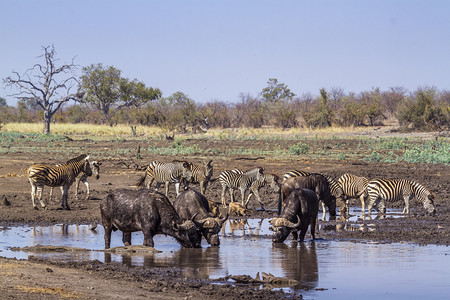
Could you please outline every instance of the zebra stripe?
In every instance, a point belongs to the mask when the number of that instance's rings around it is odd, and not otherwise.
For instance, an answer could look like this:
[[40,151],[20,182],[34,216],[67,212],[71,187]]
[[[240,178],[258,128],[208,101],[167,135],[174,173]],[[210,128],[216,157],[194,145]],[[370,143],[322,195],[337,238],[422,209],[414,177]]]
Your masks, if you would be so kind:
[[219,176],[219,180],[222,186],[222,205],[226,208],[225,194],[227,189],[230,189],[231,202],[234,202],[233,191],[237,189],[241,190],[241,204],[244,205],[245,192],[247,191],[255,180],[260,180],[264,176],[263,172],[263,168],[258,167],[243,173],[239,169],[231,170],[227,170],[222,172]]
[[365,210],[365,201],[368,197],[367,190],[368,179],[364,177],[360,177],[349,173],[344,173],[338,180],[344,194],[346,201],[346,205],[348,208],[348,202],[350,198],[359,198],[361,202],[362,214],[364,214]]
[[156,161],[152,161],[147,168],[144,175],[136,182],[135,186],[143,186],[146,178],[147,178],[147,183],[146,187],[149,189],[154,180],[156,183],[155,190],[159,190],[158,189],[161,183],[165,183],[165,194],[167,197],[169,188],[169,183],[175,183],[176,190],[176,194],[179,195],[179,188],[181,180],[186,187],[192,176],[191,168],[191,164],[185,161],[175,161],[171,163],[164,163]]
[[368,203],[369,215],[373,206],[380,212],[384,214],[386,210],[385,206],[385,202],[395,202],[403,199],[405,203],[403,214],[409,214],[409,201],[415,197],[421,202],[429,214],[435,215],[434,197],[433,193],[421,184],[405,179],[396,179],[392,180],[384,179],[376,179],[369,182],[367,188],[369,199]]
[[206,191],[207,186],[213,174],[213,170],[212,161],[211,159],[208,163],[200,164],[202,165],[191,164],[191,168],[190,168],[192,175],[190,183],[199,183],[200,185],[200,190],[203,195]]
[[35,202],[36,191],[38,194],[38,198],[42,208],[47,207],[42,198],[42,193],[45,186],[55,187],[62,186],[62,207],[65,209],[70,209],[67,201],[69,188],[73,183],[78,175],[83,172],[89,176],[93,175],[88,159],[90,157],[84,154],[76,158],[70,160],[66,163],[59,166],[40,164],[32,165],[27,172],[30,184],[31,184],[32,190],[31,194],[33,207],[37,209]]
[[[87,178],[90,177],[86,173],[82,172],[76,177],[75,182],[75,199],[78,200],[78,193],[80,181],[84,183],[86,187],[86,195],[85,199],[86,201],[89,199],[90,195],[90,187],[88,181],[87,183]],[[88,162],[90,163],[90,167],[92,171],[92,175],[90,176],[94,176],[98,180],[100,176],[100,165],[103,163],[96,161],[91,161],[93,162]],[[53,192],[53,188],[55,187],[50,187],[50,191],[49,200],[50,202],[52,200]],[[60,166],[63,164],[58,164],[55,166]],[[70,159],[66,164],[70,163]]]
[[[307,176],[316,175],[317,174],[323,176],[327,180],[330,190],[331,195],[336,198],[336,204],[339,208],[341,216],[345,216],[348,212],[348,208],[345,203],[344,194],[340,185],[335,179],[330,176],[320,173],[311,173],[304,171],[296,170],[292,170],[283,175],[283,182],[290,178],[294,177],[303,176],[303,177]],[[321,200],[323,215],[322,219],[325,220],[326,208],[325,203]]]

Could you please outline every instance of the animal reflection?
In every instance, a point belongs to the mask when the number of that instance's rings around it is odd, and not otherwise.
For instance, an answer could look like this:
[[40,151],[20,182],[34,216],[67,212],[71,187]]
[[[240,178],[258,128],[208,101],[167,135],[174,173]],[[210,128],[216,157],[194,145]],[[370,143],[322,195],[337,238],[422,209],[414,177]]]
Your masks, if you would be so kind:
[[300,283],[291,287],[295,290],[309,290],[317,287],[319,275],[318,268],[318,264],[315,241],[308,243],[302,243],[292,242],[290,246],[284,243],[273,243],[273,251],[281,254],[276,256],[284,257],[281,262],[284,273],[287,278],[296,280]]

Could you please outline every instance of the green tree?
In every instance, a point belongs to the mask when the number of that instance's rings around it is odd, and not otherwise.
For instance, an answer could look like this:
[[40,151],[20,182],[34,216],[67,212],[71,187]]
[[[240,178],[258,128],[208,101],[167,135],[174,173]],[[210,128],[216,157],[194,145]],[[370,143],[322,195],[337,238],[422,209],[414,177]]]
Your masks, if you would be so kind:
[[38,63],[28,70],[22,75],[14,71],[12,76],[9,76],[3,80],[6,86],[18,88],[18,92],[12,95],[21,100],[25,101],[28,103],[32,103],[38,107],[43,111],[43,122],[44,120],[43,134],[50,134],[50,125],[53,115],[61,108],[63,104],[71,100],[78,100],[82,98],[83,94],[79,92],[70,92],[76,89],[78,84],[77,78],[73,75],[69,75],[78,67],[73,62],[69,64],[65,64],[57,66],[56,52],[53,46],[42,47],[45,53],[39,57],[44,59],[44,63]]
[[288,100],[286,101],[292,100],[295,95],[284,83],[278,83],[278,80],[275,78],[270,78],[268,82],[267,81],[268,86],[263,89],[261,93],[264,102],[269,103],[271,103],[282,100]]
[[309,112],[303,115],[307,124],[312,127],[327,127],[331,126],[331,121],[333,112],[328,102],[328,96],[326,90],[322,88],[320,91],[321,96],[317,98],[315,102],[315,109],[310,110]]
[[[412,125],[413,128],[420,129],[442,129],[442,127],[448,127],[446,112],[437,105],[438,93],[435,88],[424,88],[418,90],[404,101],[402,106],[399,110],[398,114],[398,118],[401,125]],[[447,114],[448,112],[448,105],[447,107]]]
[[0,107],[4,108],[7,107],[8,107],[6,99],[2,97],[0,97]]
[[91,105],[103,113],[103,118],[102,123],[109,122],[112,116],[119,110],[124,107],[138,107],[150,101],[161,98],[161,92],[159,89],[147,88],[144,83],[140,82],[135,79],[131,80],[121,77],[121,71],[112,66],[106,67],[100,64],[83,67],[83,74],[81,77],[81,87],[85,94],[83,102]]

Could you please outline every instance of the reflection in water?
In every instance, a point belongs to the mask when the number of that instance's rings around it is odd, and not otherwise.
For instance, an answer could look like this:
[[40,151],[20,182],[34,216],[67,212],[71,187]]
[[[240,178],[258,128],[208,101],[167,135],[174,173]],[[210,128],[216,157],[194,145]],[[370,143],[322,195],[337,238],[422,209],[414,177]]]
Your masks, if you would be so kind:
[[[268,219],[228,220],[223,228],[220,247],[209,247],[205,241],[201,249],[183,248],[173,238],[162,235],[155,236],[156,249],[163,252],[148,254],[137,253],[129,254],[118,254],[101,252],[104,246],[102,226],[98,226],[97,231],[93,231],[89,225],[63,225],[27,227],[1,227],[0,232],[0,256],[25,259],[31,254],[45,259],[65,261],[83,261],[95,259],[106,262],[117,262],[132,266],[142,266],[150,268],[169,266],[179,268],[185,278],[217,279],[232,275],[248,275],[254,278],[257,273],[270,273],[277,277],[297,280],[298,284],[285,290],[290,292],[301,293],[304,299],[337,298],[346,298],[350,295],[370,295],[374,298],[382,298],[388,291],[392,298],[445,298],[450,292],[450,287],[447,282],[450,275],[450,249],[444,246],[419,246],[412,244],[396,244],[358,243],[346,241],[321,240],[312,242],[298,243],[289,241],[275,244],[271,243]],[[22,247],[39,245],[37,244],[79,247],[94,250],[83,252],[48,253],[34,253],[10,250],[11,246]],[[321,230],[372,230],[371,222],[355,222],[351,220],[347,222],[337,222],[333,225],[325,224]],[[134,244],[138,245],[143,243],[142,233],[137,232],[133,234]],[[377,285],[367,285],[367,282],[378,282],[382,280],[391,283],[382,289]],[[121,232],[114,232],[116,244],[111,246],[121,246]]]
[[317,287],[318,279],[319,275],[316,248],[315,242],[307,243],[301,242],[303,243],[292,242],[290,246],[284,243],[273,243],[273,250],[278,256],[282,257],[282,267],[287,278],[297,280],[299,283],[291,288],[295,290],[309,290]]

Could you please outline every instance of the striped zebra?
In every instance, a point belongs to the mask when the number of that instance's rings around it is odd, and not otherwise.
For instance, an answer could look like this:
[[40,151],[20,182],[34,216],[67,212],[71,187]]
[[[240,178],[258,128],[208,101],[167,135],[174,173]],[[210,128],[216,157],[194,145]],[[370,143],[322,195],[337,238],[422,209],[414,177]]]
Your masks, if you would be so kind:
[[[262,178],[259,180],[255,180],[249,188],[250,192],[245,203],[245,208],[247,208],[250,198],[254,195],[259,203],[262,210],[265,210],[264,206],[261,200],[259,193],[260,188],[264,187],[265,185],[269,185],[275,192],[276,193],[280,193],[281,187],[280,178],[275,174],[264,174]],[[244,171],[238,169],[234,169],[233,172],[239,172],[243,175]]]
[[[86,187],[86,194],[85,201],[89,200],[90,194],[90,187],[88,182],[87,181],[88,175],[84,173],[81,173],[76,177],[75,182],[75,199],[78,200],[78,193],[80,181],[84,183]],[[98,180],[100,176],[100,166],[102,163],[97,161],[93,161],[89,163],[92,171],[92,176],[93,176]],[[53,187],[50,187],[50,191],[49,200],[50,202],[52,200],[53,192]],[[55,166],[59,166],[62,164],[58,164]],[[69,163],[71,161],[69,161],[65,163]]]
[[212,160],[211,160],[206,163],[200,164],[202,165],[191,164],[191,170],[192,176],[190,182],[193,183],[199,183],[200,187],[200,190],[201,194],[205,194],[207,186],[213,174],[213,171]]
[[237,189],[241,190],[241,204],[244,205],[245,194],[255,180],[260,180],[264,176],[263,172],[263,168],[258,167],[243,173],[238,170],[227,170],[222,172],[219,176],[219,180],[222,186],[222,205],[226,208],[225,194],[227,189],[230,189],[231,202],[234,202],[233,191]]
[[[283,182],[292,177],[305,176],[309,176],[318,174],[324,177],[327,181],[330,189],[331,195],[336,198],[336,204],[339,208],[341,216],[346,216],[348,213],[348,209],[345,203],[344,194],[342,189],[338,182],[335,179],[328,175],[316,173],[311,173],[304,171],[296,170],[292,170],[283,175]],[[323,217],[322,215],[322,220],[325,220],[326,210],[326,206],[324,202],[320,200],[322,207]]]
[[30,166],[27,172],[29,181],[32,188],[31,194],[33,207],[37,210],[37,206],[35,202],[36,195],[42,207],[45,209],[46,205],[42,198],[44,186],[57,187],[62,186],[62,208],[69,210],[70,208],[68,204],[68,191],[78,175],[82,172],[91,177],[92,173],[88,155],[83,154],[76,158],[70,160],[66,163],[58,166],[43,164],[37,164]]
[[143,186],[147,177],[147,182],[146,187],[149,189],[154,180],[156,183],[155,191],[156,189],[157,191],[161,183],[165,183],[165,194],[167,197],[169,188],[169,183],[175,183],[176,192],[177,196],[180,194],[179,190],[180,182],[183,182],[186,187],[192,176],[191,164],[185,161],[175,161],[171,163],[164,163],[156,161],[152,161],[147,168],[144,175],[134,184],[137,186]]
[[386,179],[375,179],[368,182],[367,189],[369,198],[368,203],[369,216],[374,205],[378,212],[385,214],[386,210],[385,205],[385,201],[394,202],[403,199],[405,203],[403,214],[409,214],[409,203],[414,197],[421,201],[425,209],[429,214],[434,216],[436,211],[434,203],[434,196],[432,192],[421,184],[405,179],[396,179],[392,180]]
[[360,177],[349,173],[345,173],[338,179],[338,183],[339,183],[344,193],[346,204],[348,210],[348,203],[350,198],[359,198],[361,202],[362,214],[366,213],[365,212],[365,201],[368,197],[367,190],[368,179],[364,177]]

